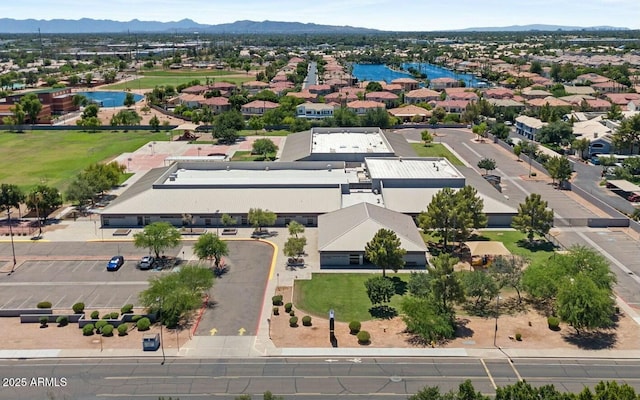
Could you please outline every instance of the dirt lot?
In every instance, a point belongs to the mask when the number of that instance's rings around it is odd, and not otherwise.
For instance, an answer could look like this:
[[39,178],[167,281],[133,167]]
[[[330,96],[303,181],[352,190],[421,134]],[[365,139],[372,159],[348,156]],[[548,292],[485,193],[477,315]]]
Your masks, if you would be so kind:
[[[629,317],[623,315],[619,318],[617,329],[596,336],[585,334],[578,338],[573,328],[561,324],[561,330],[556,332],[548,328],[546,318],[534,311],[510,315],[499,315],[496,345],[505,348],[514,348],[531,349],[540,348],[551,349],[555,348],[576,349],[584,348],[597,349],[636,349],[640,335],[637,324]],[[282,306],[280,316],[272,316],[271,335],[276,347],[329,347],[329,323],[327,319],[313,318],[311,327],[302,326],[300,319],[306,314],[296,309],[296,315],[299,319],[298,327],[292,329],[289,325],[289,316],[284,314]],[[370,347],[391,348],[389,347],[406,348],[426,346],[417,342],[413,336],[404,332],[406,326],[400,317],[389,320],[378,320],[363,322],[361,329],[368,331],[371,335]],[[437,347],[463,348],[492,348],[496,322],[494,318],[460,317],[461,326],[458,332],[459,337],[447,343],[437,344]],[[356,337],[350,334],[347,323],[337,322],[335,326],[335,333],[339,347],[359,347]],[[278,288],[278,294],[283,294],[283,298],[290,298],[290,288]],[[515,341],[516,332],[523,336],[521,341]]]

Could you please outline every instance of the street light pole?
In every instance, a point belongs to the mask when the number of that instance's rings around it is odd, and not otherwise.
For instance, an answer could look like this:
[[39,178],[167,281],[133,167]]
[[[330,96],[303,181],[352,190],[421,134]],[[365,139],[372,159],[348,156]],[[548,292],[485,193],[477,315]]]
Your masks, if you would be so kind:
[[495,322],[495,326],[493,343],[494,347],[497,347],[496,343],[497,337],[498,326],[499,308],[499,301],[500,297],[498,294],[496,297],[496,303]]
[[14,241],[12,229],[12,225],[10,215],[10,211],[8,207],[7,210],[7,215],[9,227],[10,236],[13,261],[12,268],[9,274],[10,276],[14,271],[17,263],[16,260]]
[[158,314],[160,322],[160,340],[162,355],[162,360],[161,365],[164,365],[166,360],[164,348],[163,337],[162,316],[162,298],[159,297],[155,300],[159,302],[159,309]]

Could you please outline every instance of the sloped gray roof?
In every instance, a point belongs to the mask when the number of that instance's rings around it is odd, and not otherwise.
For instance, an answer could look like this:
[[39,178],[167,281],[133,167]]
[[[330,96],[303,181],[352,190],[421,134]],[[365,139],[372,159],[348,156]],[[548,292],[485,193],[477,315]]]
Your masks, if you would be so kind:
[[279,161],[296,161],[310,156],[311,152],[311,147],[312,135],[311,131],[304,131],[291,134],[287,136]]
[[413,148],[402,134],[390,132],[383,132],[384,136],[391,147],[393,152],[396,156],[407,157],[417,157],[417,154]]
[[408,216],[368,203],[362,203],[318,216],[318,247],[319,251],[343,252],[350,251],[364,251],[367,242],[371,240],[379,229],[388,229],[394,231],[400,240],[402,248],[410,252],[426,252],[427,248],[412,218]]

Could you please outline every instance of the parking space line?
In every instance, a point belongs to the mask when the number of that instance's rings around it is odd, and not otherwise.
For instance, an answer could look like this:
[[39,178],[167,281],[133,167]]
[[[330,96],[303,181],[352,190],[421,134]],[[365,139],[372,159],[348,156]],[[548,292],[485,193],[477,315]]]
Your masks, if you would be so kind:
[[[4,305],[8,305],[9,304],[14,300],[16,296],[14,295],[12,298],[5,302],[3,302]],[[6,307],[0,306],[0,309],[2,309]]]
[[84,261],[79,261],[76,266],[72,269],[72,272],[76,272],[76,270],[82,266],[83,262]]
[[29,302],[33,296],[29,296],[26,300],[17,307],[15,308],[22,309],[23,307],[23,305]]
[[[43,269],[42,268],[41,272],[45,272],[55,264],[55,262],[53,261],[49,261],[47,266]],[[46,262],[39,261],[38,264],[46,264]]]
[[59,308],[60,303],[66,298],[66,295],[63,295],[58,302],[57,301],[53,307],[55,310],[55,308]]

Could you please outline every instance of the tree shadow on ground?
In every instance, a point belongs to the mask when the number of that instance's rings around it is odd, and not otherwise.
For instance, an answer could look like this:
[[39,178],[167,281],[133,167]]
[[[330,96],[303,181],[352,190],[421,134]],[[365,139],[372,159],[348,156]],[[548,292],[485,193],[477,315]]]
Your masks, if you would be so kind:
[[487,318],[490,317],[495,317],[495,307],[489,306],[489,301],[485,301],[475,302],[467,302],[462,305],[462,309],[468,314],[474,316]]
[[407,282],[403,281],[400,277],[395,276],[390,278],[394,285],[395,294],[402,296],[407,293]]
[[382,319],[390,319],[395,317],[399,314],[395,308],[388,305],[378,305],[370,308],[369,312],[372,317]]
[[547,252],[551,252],[555,251],[556,247],[552,242],[545,240],[535,240],[532,242],[526,239],[522,239],[517,241],[517,246],[527,249],[532,252],[536,252],[540,251]]
[[582,349],[589,350],[596,350],[609,349],[613,348],[617,341],[617,335],[615,332],[603,331],[594,331],[592,332],[581,332],[580,334],[573,332],[562,335],[563,340]]
[[470,322],[470,320],[465,318],[466,319],[457,319],[455,323],[455,337],[460,338],[469,338],[473,337],[474,333],[475,333],[473,329],[469,328],[468,325]]

